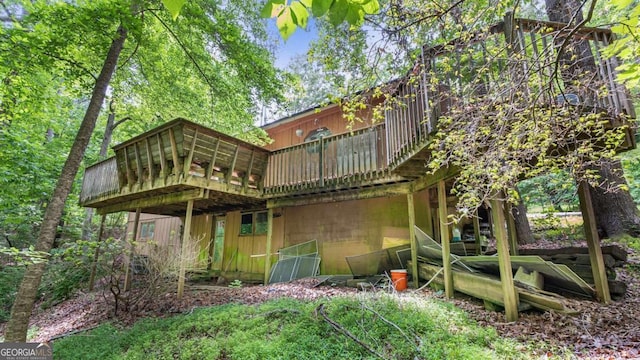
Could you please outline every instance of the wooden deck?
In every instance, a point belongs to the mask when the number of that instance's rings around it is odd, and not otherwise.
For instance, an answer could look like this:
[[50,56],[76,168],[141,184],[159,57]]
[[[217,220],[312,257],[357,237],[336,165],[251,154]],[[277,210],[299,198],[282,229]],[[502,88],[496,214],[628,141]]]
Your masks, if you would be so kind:
[[[99,208],[102,213],[144,207],[147,212],[178,214],[184,211],[184,199],[195,199],[195,211],[210,212],[263,207],[267,200],[288,199],[331,193],[354,193],[363,188],[386,188],[392,185],[424,180],[430,155],[429,146],[442,116],[463,118],[466,114],[513,104],[550,109],[557,107],[571,110],[569,115],[577,118],[587,113],[602,113],[612,128],[630,125],[628,120],[636,115],[626,89],[615,81],[617,60],[603,58],[599,51],[610,43],[613,34],[607,29],[583,28],[573,33],[563,24],[507,17],[504,21],[466,39],[423,49],[416,67],[397,85],[392,95],[385,103],[385,122],[368,128],[332,136],[274,151],[267,150],[182,119],[175,120],[114,147],[115,157],[86,168],[80,202],[84,206]],[[594,73],[574,72],[567,66],[556,66],[559,51],[570,34],[574,41],[587,42],[591,54],[584,55],[593,65]],[[621,150],[635,147],[633,127],[629,126]]]

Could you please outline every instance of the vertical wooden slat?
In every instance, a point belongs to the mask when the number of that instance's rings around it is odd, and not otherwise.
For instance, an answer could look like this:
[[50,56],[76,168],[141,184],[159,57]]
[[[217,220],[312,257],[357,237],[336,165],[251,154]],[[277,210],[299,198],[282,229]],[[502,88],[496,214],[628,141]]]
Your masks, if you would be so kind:
[[417,241],[415,235],[415,216],[414,201],[414,197],[413,193],[409,193],[407,196],[408,211],[409,229],[411,249],[412,269],[412,274],[414,286],[416,289],[419,288],[419,275],[418,271],[417,248]]
[[236,150],[235,148],[234,156],[231,163],[227,173],[225,177],[226,185],[227,183],[227,188],[229,187],[236,164],[240,148],[239,145],[236,145]]
[[137,179],[139,184],[142,185],[143,181],[143,168],[139,149],[138,144],[138,142],[135,143],[131,145],[134,147],[134,155],[136,164],[137,174]]
[[164,178],[168,175],[168,167],[164,150],[163,142],[160,133],[156,133],[156,138],[158,146],[158,150],[160,159],[160,169],[161,177]]
[[264,277],[264,285],[267,285],[269,282],[271,266],[271,253],[273,230],[273,209],[269,207],[267,214],[267,228],[265,260]]
[[324,154],[325,156],[324,151],[325,151],[324,146],[324,138],[320,136],[319,143],[320,148],[319,151],[319,168],[318,166],[319,175],[318,173],[319,179],[319,185],[320,187],[324,187]]
[[145,137],[145,146],[147,158],[147,163],[149,176],[149,180],[152,184],[153,183],[155,175],[153,159],[153,155],[150,142],[149,137]]
[[174,176],[178,177],[180,175],[181,165],[178,153],[177,145],[173,128],[169,128],[169,134],[171,149],[173,164],[173,172]]
[[482,254],[482,250],[481,246],[482,246],[480,230],[480,225],[479,221],[480,221],[477,211],[474,214],[473,219],[474,239],[475,239],[476,251],[475,250],[476,255],[480,255]]
[[191,238],[190,234],[191,228],[194,200],[190,200],[187,202],[187,206],[184,225],[180,257],[179,279],[178,280],[177,297],[179,301],[182,298],[184,290],[185,279],[186,269],[186,263],[187,251]]
[[582,180],[578,185],[578,192],[584,227],[585,236],[587,241],[592,272],[596,289],[596,295],[601,302],[607,304],[611,303],[611,298],[608,285],[608,282],[597,230],[595,216],[589,186]]
[[444,180],[440,180],[437,187],[438,197],[438,204],[440,236],[442,249],[443,266],[444,270],[445,293],[447,298],[453,298],[454,294],[453,277],[451,265],[450,241],[447,221],[448,215],[446,198],[447,196],[445,182]]
[[217,158],[220,141],[221,140],[217,139],[214,150],[211,157],[207,171],[206,178],[207,176],[207,184],[210,184],[212,180],[213,172]]
[[243,180],[243,184],[242,186],[244,191],[246,191],[248,187],[249,182],[249,178],[250,178],[254,160],[255,155],[255,151],[253,150],[252,150],[249,163]]
[[512,206],[509,204],[505,206],[505,214],[507,225],[510,254],[514,256],[518,255],[518,246],[516,229],[515,222],[513,214]]
[[126,172],[127,186],[128,184],[130,190],[134,182],[133,175],[132,171],[131,171],[129,158],[128,147],[125,146],[123,150],[124,154]]
[[141,208],[137,207],[135,212],[133,228],[132,234],[132,238],[130,244],[130,252],[126,259],[125,277],[124,284],[124,291],[128,291],[131,287],[131,276],[132,276],[131,272],[132,260],[135,255],[135,244],[137,240],[139,223],[141,211]]
[[508,241],[504,226],[505,226],[504,210],[500,201],[496,200],[491,200],[492,214],[495,226],[495,232],[496,244],[502,289],[504,298],[504,304],[506,319],[509,323],[518,319],[518,294],[514,285],[512,268],[510,259]]
[[196,144],[198,135],[198,128],[196,128],[193,136],[191,146],[188,153],[187,158],[184,164],[184,169],[183,171],[185,175],[185,177],[189,176],[191,165],[193,161],[193,158]]

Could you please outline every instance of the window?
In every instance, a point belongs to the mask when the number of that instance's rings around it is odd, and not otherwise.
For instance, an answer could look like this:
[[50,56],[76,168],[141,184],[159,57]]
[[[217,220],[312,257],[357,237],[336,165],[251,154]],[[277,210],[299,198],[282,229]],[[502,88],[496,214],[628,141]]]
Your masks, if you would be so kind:
[[152,221],[150,222],[142,222],[140,226],[140,232],[139,239],[154,239],[155,223],[156,222]]
[[244,213],[241,216],[241,220],[240,235],[253,235],[266,234],[267,230],[267,212],[265,211],[258,212]]

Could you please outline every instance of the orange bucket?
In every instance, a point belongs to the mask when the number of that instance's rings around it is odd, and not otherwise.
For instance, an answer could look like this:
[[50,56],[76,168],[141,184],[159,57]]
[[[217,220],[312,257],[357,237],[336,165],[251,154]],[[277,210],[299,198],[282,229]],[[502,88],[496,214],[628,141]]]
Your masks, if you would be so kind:
[[397,291],[403,291],[407,289],[407,270],[403,269],[398,269],[400,270],[391,270],[390,273],[394,288]]

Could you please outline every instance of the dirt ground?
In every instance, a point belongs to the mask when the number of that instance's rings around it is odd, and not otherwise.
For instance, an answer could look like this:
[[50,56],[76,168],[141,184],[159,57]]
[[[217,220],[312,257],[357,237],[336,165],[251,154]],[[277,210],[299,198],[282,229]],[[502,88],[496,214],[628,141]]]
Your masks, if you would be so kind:
[[[519,321],[512,323],[505,323],[504,313],[485,310],[481,302],[458,294],[451,300],[444,299],[442,293],[428,289],[407,291],[397,296],[413,296],[436,297],[453,303],[481,324],[495,327],[502,336],[514,338],[520,341],[539,340],[550,346],[542,351],[546,355],[560,354],[562,348],[571,349],[580,359],[640,359],[640,280],[638,276],[640,264],[635,257],[631,256],[629,266],[618,270],[618,278],[627,282],[628,290],[624,297],[608,305],[582,300],[569,300],[570,307],[579,311],[578,315],[566,315],[550,312],[539,312],[533,311],[521,313]],[[62,335],[92,328],[108,320],[127,326],[144,317],[164,317],[182,313],[188,313],[199,307],[230,303],[254,304],[281,297],[311,300],[336,296],[350,296],[359,290],[345,287],[317,286],[316,279],[304,279],[293,282],[263,286],[259,285],[236,288],[221,286],[193,284],[187,287],[183,301],[178,301],[175,293],[167,293],[153,298],[153,301],[140,302],[128,312],[121,311],[115,319],[110,298],[99,291],[79,294],[74,298],[45,310],[37,310],[32,319],[31,326],[37,329],[37,335],[30,341],[48,341]],[[0,324],[0,333],[4,330],[4,324]],[[628,268],[635,267],[635,273]]]

